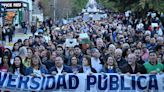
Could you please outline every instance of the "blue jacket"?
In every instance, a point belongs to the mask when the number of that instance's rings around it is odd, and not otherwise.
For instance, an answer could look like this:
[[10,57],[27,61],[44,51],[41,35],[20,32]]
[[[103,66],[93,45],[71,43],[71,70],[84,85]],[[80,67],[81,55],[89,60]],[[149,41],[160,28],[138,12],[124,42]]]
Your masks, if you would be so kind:
[[[70,73],[73,73],[72,69],[68,66],[64,65],[63,66],[62,74],[64,72]],[[54,70],[57,74],[58,73],[57,69],[55,66],[53,67],[49,70],[50,75]]]
[[[33,67],[28,67],[30,68],[26,68],[25,73],[25,75],[29,75],[33,73]],[[48,74],[48,71],[44,65],[41,65],[40,67],[41,73],[46,74]]]

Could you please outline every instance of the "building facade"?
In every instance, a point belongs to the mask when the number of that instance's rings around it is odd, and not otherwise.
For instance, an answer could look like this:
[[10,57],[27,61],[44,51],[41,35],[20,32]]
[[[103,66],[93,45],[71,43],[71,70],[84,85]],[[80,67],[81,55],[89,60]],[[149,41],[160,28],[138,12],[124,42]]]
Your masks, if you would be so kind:
[[12,24],[17,24],[19,25],[23,22],[31,23],[32,19],[32,0],[0,0],[0,5],[4,7],[5,7],[5,16],[3,18],[4,22],[3,20],[3,24],[9,24],[7,23]]

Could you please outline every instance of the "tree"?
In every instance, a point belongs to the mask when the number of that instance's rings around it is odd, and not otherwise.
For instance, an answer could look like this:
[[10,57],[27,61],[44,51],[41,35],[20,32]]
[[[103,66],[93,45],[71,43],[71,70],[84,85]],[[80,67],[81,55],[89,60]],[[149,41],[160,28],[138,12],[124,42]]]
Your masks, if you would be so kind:
[[81,12],[84,7],[85,9],[86,3],[87,5],[88,0],[72,0],[73,4],[72,9],[72,14],[73,16],[76,15]]
[[160,12],[164,12],[164,0],[98,0],[99,2],[100,3],[107,8],[112,10],[116,12],[123,12],[127,10],[131,10],[135,12],[141,12],[141,14],[145,15],[147,11],[152,10],[154,10]]

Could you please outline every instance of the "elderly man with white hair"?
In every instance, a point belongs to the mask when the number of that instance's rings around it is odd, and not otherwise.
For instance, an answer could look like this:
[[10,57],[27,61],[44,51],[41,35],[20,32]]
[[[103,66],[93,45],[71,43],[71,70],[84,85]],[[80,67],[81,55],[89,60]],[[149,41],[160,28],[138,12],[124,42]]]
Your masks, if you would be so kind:
[[111,44],[108,46],[108,50],[106,54],[113,55],[114,55],[116,49],[115,45]]
[[103,63],[100,59],[100,53],[98,49],[97,48],[93,48],[92,50],[91,48],[91,56],[92,54],[91,60],[91,64],[94,69],[98,72],[100,72],[103,68]]
[[140,64],[139,65],[136,61],[137,56],[136,58],[135,54],[132,53],[128,55],[128,61],[127,59],[128,63],[129,64],[124,65],[121,69],[121,72],[124,73],[137,74],[138,73],[143,74],[147,73],[147,72],[144,66]]
[[19,55],[21,58],[23,62],[24,62],[24,61],[28,54],[27,53],[27,48],[24,46],[23,46],[19,48]]
[[163,37],[159,37],[155,40],[157,41],[157,45],[163,45],[164,42],[164,38]]
[[126,63],[127,65],[127,61],[122,57],[122,53],[123,53],[122,49],[119,48],[115,50],[115,54],[114,55],[115,59],[117,62],[119,68],[123,67]]

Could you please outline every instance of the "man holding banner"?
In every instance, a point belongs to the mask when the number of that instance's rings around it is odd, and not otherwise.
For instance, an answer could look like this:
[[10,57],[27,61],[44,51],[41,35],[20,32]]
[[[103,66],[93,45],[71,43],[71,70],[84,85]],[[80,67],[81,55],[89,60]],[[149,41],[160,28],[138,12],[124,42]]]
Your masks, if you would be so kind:
[[152,52],[149,53],[149,62],[146,62],[144,65],[148,73],[153,74],[162,73],[164,69],[163,64],[161,64],[161,63],[157,61],[157,57],[156,53],[152,51]]
[[136,57],[135,54],[129,54],[128,57],[128,64],[124,65],[121,70],[123,74],[124,73],[137,74],[137,73],[142,74],[146,74],[147,72],[144,66],[140,64],[139,65],[136,61]]
[[57,56],[55,59],[55,66],[50,69],[49,72],[51,74],[56,74],[69,73],[73,73],[73,72],[70,67],[69,67],[65,65],[64,66],[64,62],[61,56]]

